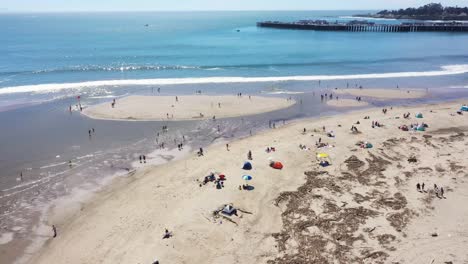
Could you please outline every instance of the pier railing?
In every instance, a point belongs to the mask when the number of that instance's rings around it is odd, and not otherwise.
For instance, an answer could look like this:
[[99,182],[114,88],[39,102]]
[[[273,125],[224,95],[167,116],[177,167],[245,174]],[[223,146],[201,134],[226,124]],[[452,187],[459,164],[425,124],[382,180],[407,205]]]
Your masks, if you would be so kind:
[[267,21],[263,22],[258,22],[256,26],[261,27],[284,29],[314,30],[321,31],[340,31],[363,32],[468,32],[468,24],[458,23],[423,24],[417,23],[391,24],[378,24],[363,22],[365,23],[325,23],[321,21],[316,23],[307,21],[290,23],[290,22]]

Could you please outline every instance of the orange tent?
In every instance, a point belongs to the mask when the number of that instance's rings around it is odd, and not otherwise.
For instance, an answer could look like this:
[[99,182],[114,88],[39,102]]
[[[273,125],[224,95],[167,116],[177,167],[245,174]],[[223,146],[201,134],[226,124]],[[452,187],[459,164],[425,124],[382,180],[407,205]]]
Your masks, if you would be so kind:
[[283,168],[283,164],[280,162],[273,162],[269,165],[273,168],[276,169],[281,169]]

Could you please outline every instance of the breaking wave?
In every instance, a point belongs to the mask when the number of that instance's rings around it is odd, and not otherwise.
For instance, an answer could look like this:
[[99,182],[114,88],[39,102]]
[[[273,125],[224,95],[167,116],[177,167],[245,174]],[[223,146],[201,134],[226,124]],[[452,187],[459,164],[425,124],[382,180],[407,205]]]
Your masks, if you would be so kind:
[[468,64],[462,64],[458,65],[449,65],[443,66],[438,70],[431,71],[409,72],[372,73],[362,74],[338,75],[323,75],[264,77],[210,77],[176,78],[139,79],[91,81],[72,83],[55,83],[19,86],[0,88],[0,94],[25,93],[29,92],[33,93],[54,92],[67,89],[74,89],[95,87],[116,86],[143,85],[169,85],[194,84],[238,83],[271,82],[298,81],[313,81],[367,79],[400,78],[417,77],[426,77],[450,75],[454,75],[468,73]]

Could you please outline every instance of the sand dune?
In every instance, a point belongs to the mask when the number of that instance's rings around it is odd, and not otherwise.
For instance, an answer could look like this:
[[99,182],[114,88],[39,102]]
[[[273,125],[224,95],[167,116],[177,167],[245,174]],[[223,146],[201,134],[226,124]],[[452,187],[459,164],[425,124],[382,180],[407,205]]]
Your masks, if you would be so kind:
[[[230,143],[230,152],[222,145],[208,147],[200,158],[195,154],[185,159],[158,166],[139,169],[136,173],[118,181],[97,196],[91,204],[84,205],[80,213],[69,222],[58,226],[59,236],[45,246],[31,263],[150,263],[157,258],[162,263],[374,263],[394,261],[401,263],[430,263],[437,251],[437,262],[467,260],[466,242],[468,238],[468,214],[458,211],[468,203],[466,180],[467,115],[453,115],[460,103],[405,108],[394,108],[384,115],[380,109],[370,109],[333,117],[301,121]],[[233,223],[222,217],[214,217],[212,212],[225,203],[231,203],[247,212],[232,217]],[[199,187],[200,181],[212,170],[221,172],[227,176],[224,189],[216,189],[212,182]],[[429,126],[426,131],[401,131],[398,126],[425,121]],[[331,166],[320,167],[316,157],[317,153],[329,153]],[[253,153],[253,169],[249,171],[240,169],[250,149]],[[238,186],[245,183],[241,177],[245,174],[251,175],[253,190],[239,190]],[[436,198],[432,189],[433,183],[444,188],[446,199]],[[269,160],[279,160],[285,165],[281,171],[269,168]],[[369,141],[374,148],[364,149],[355,144],[359,141]],[[417,182],[426,184],[427,193],[417,192],[415,187]],[[165,228],[174,233],[172,238],[162,239]],[[318,150],[315,144],[320,139],[329,145]],[[385,126],[372,128],[371,121],[378,121]],[[415,112],[423,112],[424,118],[419,120],[414,117]],[[351,133],[350,128],[353,124],[358,127],[359,133]],[[276,147],[276,152],[266,153],[266,147]],[[411,119],[403,119],[402,114],[411,112]],[[326,131],[332,131],[337,137],[328,137]],[[439,237],[430,236],[436,228]],[[413,156],[417,162],[407,162]],[[455,226],[444,226],[453,222]],[[298,148],[301,143],[306,149]]]
[[222,118],[242,116],[263,113],[289,107],[295,103],[293,100],[287,100],[283,98],[251,96],[245,96],[240,97],[234,96],[185,96],[178,96],[176,102],[176,96],[130,96],[117,100],[114,108],[111,107],[111,102],[89,107],[82,112],[91,118],[102,119],[141,120],[166,120],[170,121],[210,119],[214,116],[217,118]]

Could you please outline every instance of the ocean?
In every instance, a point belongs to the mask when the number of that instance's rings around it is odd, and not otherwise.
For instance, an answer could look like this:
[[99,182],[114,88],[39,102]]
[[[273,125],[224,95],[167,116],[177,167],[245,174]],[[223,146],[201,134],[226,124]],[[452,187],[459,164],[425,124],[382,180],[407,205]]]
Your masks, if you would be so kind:
[[[36,226],[46,226],[45,213],[55,201],[64,197],[77,197],[106,185],[112,177],[128,175],[139,155],[143,153],[169,160],[178,156],[156,149],[155,134],[166,124],[172,132],[166,136],[167,143],[186,135],[188,149],[231,140],[268,128],[268,120],[280,123],[300,118],[333,114],[348,110],[329,108],[311,94],[329,89],[359,86],[381,88],[430,88],[433,92],[429,98],[391,102],[397,104],[435,102],[468,96],[468,33],[439,33],[323,32],[256,28],[256,22],[267,20],[292,21],[304,19],[323,19],[331,21],[350,21],[353,13],[365,13],[369,11],[252,12],[185,12],[0,14],[0,222],[5,223],[0,235],[0,249],[26,241],[30,243],[45,238]],[[161,88],[163,95],[193,94],[197,89],[206,94],[233,94],[239,92],[269,96],[291,96],[304,102],[284,110],[242,118],[232,118],[217,121],[222,129],[221,135],[210,121],[158,122],[131,122],[92,120],[68,109],[76,104],[78,95],[84,107],[132,94],[152,94],[155,88]],[[0,256],[0,263],[9,263],[18,256]],[[96,136],[88,137],[88,129],[96,128]],[[377,20],[376,23],[399,23],[394,20]],[[386,104],[375,100],[372,105],[381,106]]]

